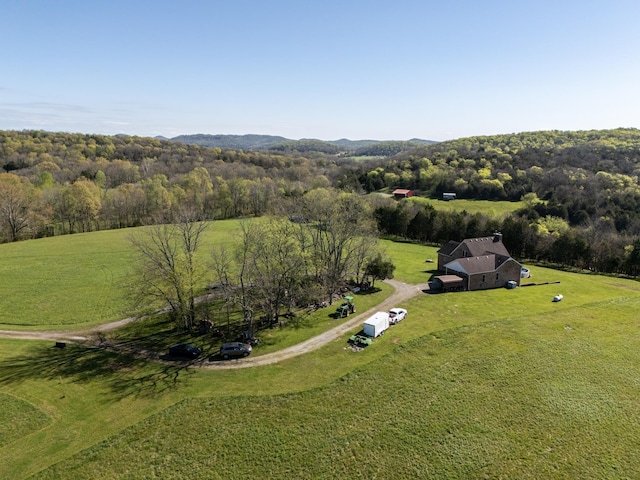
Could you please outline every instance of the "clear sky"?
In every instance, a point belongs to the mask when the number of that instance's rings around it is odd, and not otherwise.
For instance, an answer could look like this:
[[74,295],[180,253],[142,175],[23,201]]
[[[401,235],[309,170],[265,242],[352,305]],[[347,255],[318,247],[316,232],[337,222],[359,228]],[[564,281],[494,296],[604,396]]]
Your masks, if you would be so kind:
[[471,136],[553,129],[570,130],[640,127],[640,0],[276,0],[0,0],[0,130],[41,129],[51,131],[171,137],[182,134],[270,134],[289,138],[406,140],[412,138],[443,140]]

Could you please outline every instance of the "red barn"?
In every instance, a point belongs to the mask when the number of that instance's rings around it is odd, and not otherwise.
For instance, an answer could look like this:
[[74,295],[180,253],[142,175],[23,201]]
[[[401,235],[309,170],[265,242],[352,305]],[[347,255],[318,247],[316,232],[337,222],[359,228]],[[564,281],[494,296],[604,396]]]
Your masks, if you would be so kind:
[[414,193],[412,190],[404,189],[397,189],[393,191],[393,195],[395,199],[409,198],[410,197],[414,195]]

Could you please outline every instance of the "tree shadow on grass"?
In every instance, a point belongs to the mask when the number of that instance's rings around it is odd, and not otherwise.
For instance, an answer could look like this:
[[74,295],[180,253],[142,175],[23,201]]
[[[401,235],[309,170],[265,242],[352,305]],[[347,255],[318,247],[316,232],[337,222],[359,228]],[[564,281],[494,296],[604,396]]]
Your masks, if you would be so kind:
[[27,354],[0,359],[0,385],[7,385],[29,380],[70,380],[74,382],[85,383],[97,382],[109,388],[117,399],[129,396],[152,396],[176,389],[193,373],[192,362],[180,361],[173,363],[163,363],[149,362],[149,358],[124,352],[115,352],[108,349],[71,344],[63,348],[40,345],[32,346]]
[[375,294],[381,291],[382,290],[378,287],[369,287],[369,288],[365,290],[361,290],[356,293],[357,296],[365,296]]

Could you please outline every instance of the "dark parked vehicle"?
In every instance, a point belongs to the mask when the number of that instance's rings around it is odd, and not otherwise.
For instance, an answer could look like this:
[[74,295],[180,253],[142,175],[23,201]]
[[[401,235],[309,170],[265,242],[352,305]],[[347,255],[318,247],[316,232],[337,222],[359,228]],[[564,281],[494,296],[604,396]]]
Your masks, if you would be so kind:
[[179,343],[181,344],[176,344],[169,347],[169,355],[171,356],[187,358],[194,359],[199,357],[202,353],[201,349],[191,344],[185,343]]
[[246,357],[251,353],[252,349],[251,345],[245,343],[239,342],[229,342],[222,345],[220,349],[220,356],[224,359]]

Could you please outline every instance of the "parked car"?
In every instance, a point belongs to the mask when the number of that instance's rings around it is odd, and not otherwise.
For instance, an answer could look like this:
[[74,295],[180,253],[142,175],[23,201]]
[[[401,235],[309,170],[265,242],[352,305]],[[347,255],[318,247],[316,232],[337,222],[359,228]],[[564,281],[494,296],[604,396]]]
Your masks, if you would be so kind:
[[395,324],[399,322],[405,318],[407,314],[407,310],[400,308],[392,308],[389,312],[389,323],[391,324]]
[[520,277],[523,278],[531,278],[531,274],[529,269],[525,267],[521,267]]
[[555,295],[552,301],[554,302],[558,302],[562,300],[563,299],[563,295],[562,294],[558,294],[556,295]]
[[175,344],[169,347],[169,354],[170,356],[187,358],[192,359],[198,358],[202,353],[201,349],[191,344],[185,343],[178,343],[180,344]]
[[230,358],[235,358],[246,357],[251,353],[252,349],[251,345],[245,343],[239,342],[229,342],[223,344],[220,349],[219,353],[222,358],[226,360]]

